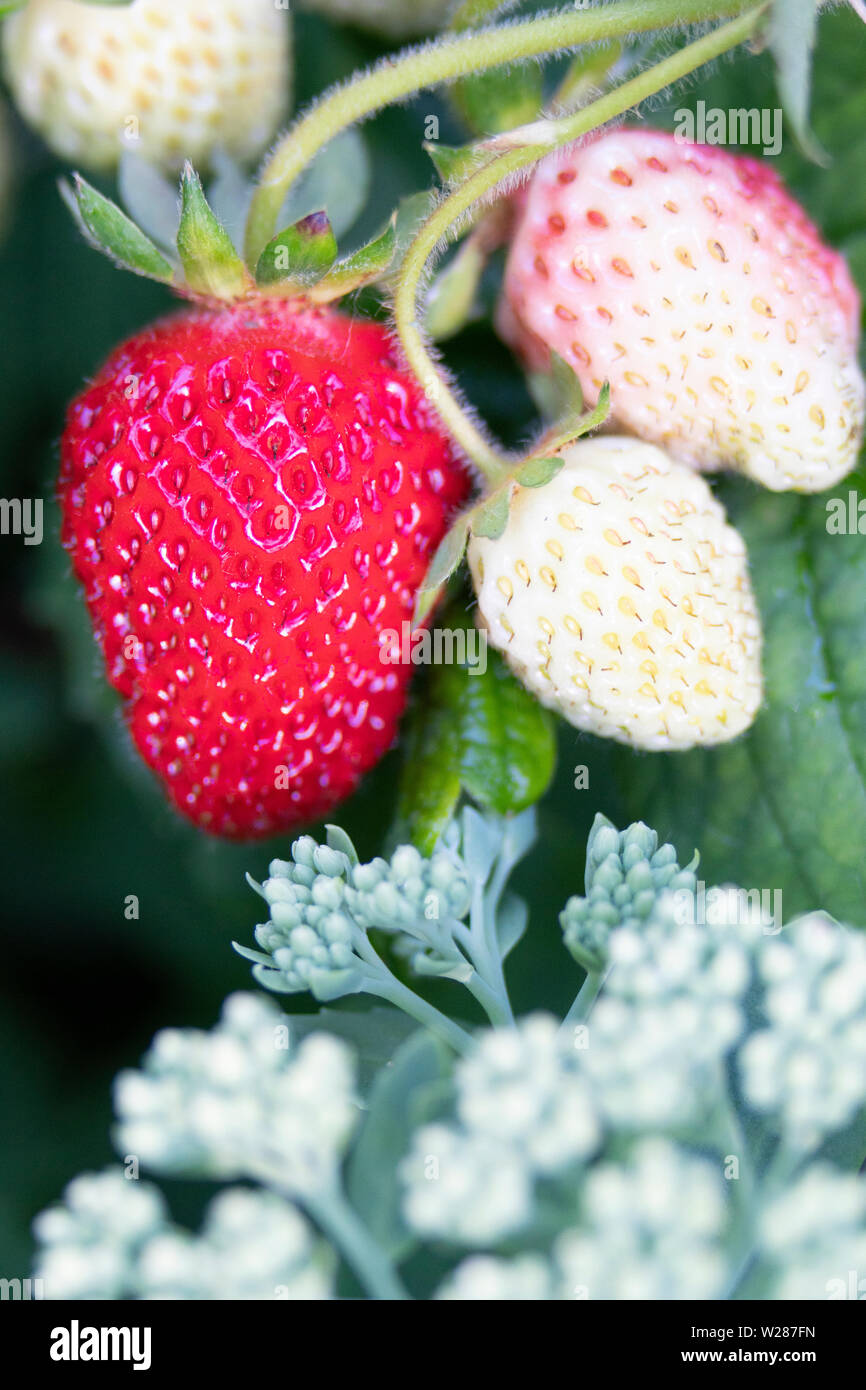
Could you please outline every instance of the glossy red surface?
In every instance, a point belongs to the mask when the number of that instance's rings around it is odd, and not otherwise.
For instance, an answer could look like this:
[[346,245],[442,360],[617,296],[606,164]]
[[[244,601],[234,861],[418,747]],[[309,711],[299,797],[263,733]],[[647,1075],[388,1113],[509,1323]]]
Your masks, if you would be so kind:
[[83,589],[110,680],[123,697],[133,740],[179,810],[209,832],[232,837],[264,836],[319,817],[352,792],[361,775],[392,745],[412,668],[381,663],[379,634],[411,617],[416,590],[452,514],[467,492],[469,479],[416,385],[399,369],[383,326],[291,301],[265,301],[217,311],[191,309],[157,324],[117,350],[92,384],[71,406],[62,443],[63,540]]

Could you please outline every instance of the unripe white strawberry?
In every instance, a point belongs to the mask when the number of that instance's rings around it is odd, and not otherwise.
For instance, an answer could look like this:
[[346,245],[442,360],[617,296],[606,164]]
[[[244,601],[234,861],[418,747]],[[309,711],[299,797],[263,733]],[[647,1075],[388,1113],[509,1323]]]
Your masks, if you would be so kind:
[[348,23],[370,29],[392,39],[398,40],[415,35],[430,33],[444,26],[451,13],[459,4],[459,0],[300,0],[299,8],[319,12],[340,23]]
[[124,6],[93,5],[74,0],[30,0],[25,9],[13,14],[2,27],[6,78],[17,107],[57,154],[73,163],[99,168],[113,168],[125,147],[160,165],[177,169],[186,158],[203,165],[217,148],[243,160],[258,154],[271,139],[285,112],[289,91],[291,31],[287,15],[270,0],[140,0]]
[[523,683],[542,701],[582,730],[651,750],[677,750],[731,740],[751,724],[762,700],[760,619],[749,579],[745,546],[704,479],[654,446],[626,437],[598,436],[568,447],[563,469],[542,488],[515,488],[506,530],[498,540],[472,536],[468,552],[482,624]]
[[816,229],[767,164],[715,148],[685,144],[660,131],[620,129],[541,163],[518,210],[518,222],[507,265],[499,329],[536,369],[546,366],[552,348],[578,373],[588,401],[594,402],[605,379],[611,386],[611,420],[620,428],[664,447],[673,457],[699,469],[736,468],[772,489],[820,490],[837,482],[854,466],[863,430],[865,385],[856,359],[861,304],[843,257],[824,245]]

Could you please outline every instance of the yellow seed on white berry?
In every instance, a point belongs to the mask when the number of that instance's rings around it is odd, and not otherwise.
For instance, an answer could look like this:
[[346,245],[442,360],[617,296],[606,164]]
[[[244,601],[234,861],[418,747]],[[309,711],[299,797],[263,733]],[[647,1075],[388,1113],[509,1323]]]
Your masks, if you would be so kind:
[[574,444],[564,451],[565,465],[543,488],[514,488],[507,528],[498,540],[471,536],[468,557],[478,600],[479,621],[521,681],[543,702],[582,730],[649,750],[679,750],[731,740],[751,725],[761,703],[761,622],[749,578],[745,545],[701,475],[673,461],[657,447],[626,437],[600,436]]

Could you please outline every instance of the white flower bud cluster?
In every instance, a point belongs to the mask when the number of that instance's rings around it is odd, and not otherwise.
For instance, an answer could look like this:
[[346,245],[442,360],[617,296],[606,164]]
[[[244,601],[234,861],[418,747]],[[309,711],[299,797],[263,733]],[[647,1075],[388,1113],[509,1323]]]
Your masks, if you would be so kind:
[[150,1184],[132,1179],[119,1167],[81,1176],[68,1185],[62,1203],[41,1213],[33,1225],[39,1248],[35,1273],[43,1282],[46,1299],[70,1299],[326,1299],[331,1296],[333,1259],[327,1247],[314,1239],[310,1226],[293,1206],[274,1194],[239,1188],[223,1190],[209,1205],[200,1237],[171,1225],[161,1193]]
[[32,1225],[39,1247],[34,1276],[43,1281],[45,1297],[52,1300],[77,1299],[116,1300],[129,1296],[134,1280],[134,1269],[142,1246],[166,1225],[166,1208],[160,1191],[152,1185],[128,1178],[122,1169],[116,1166],[97,1174],[82,1174],[66,1186],[62,1203],[41,1212]]
[[400,1166],[400,1177],[404,1185],[404,1215],[410,1227],[420,1235],[450,1238],[465,1244],[486,1247],[526,1225],[533,1216],[533,1187],[531,1173],[521,1154],[483,1135],[466,1132],[448,1124],[429,1124],[414,1133],[410,1152]]
[[723,1245],[726,1210],[724,1186],[720,1168],[705,1159],[696,1157],[664,1138],[642,1139],[625,1163],[606,1163],[590,1171],[582,1192],[582,1223],[580,1229],[565,1232],[556,1243],[555,1255],[563,1284],[562,1297],[614,1300],[670,1300],[718,1298],[722,1293],[726,1269]]
[[406,1217],[417,1230],[482,1244],[522,1227],[531,1216],[533,1184],[537,1177],[558,1174],[593,1153],[601,1139],[596,1106],[575,1053],[552,1017],[537,1014],[521,1021],[517,1029],[492,1029],[480,1037],[476,1051],[458,1064],[455,1076],[457,1126],[427,1125],[415,1134],[412,1149],[401,1170],[406,1187]]
[[258,982],[273,990],[285,993],[311,991],[320,999],[336,998],[360,987],[364,969],[355,952],[356,924],[346,905],[347,880],[354,863],[344,851],[320,844],[306,835],[293,842],[291,861],[275,860],[270,863],[269,876],[259,889],[271,909],[269,921],[256,927],[255,936],[266,955],[241,948],[241,954],[256,961],[253,973]]
[[604,816],[598,814],[588,840],[586,870],[586,897],[571,897],[559,918],[566,946],[578,963],[591,970],[601,969],[606,961],[611,930],[623,926],[641,927],[654,912],[660,895],[665,891],[694,893],[696,883],[693,865],[681,870],[673,845],[659,845],[656,833],[642,823],[635,823],[620,833]]
[[310,991],[323,1002],[372,986],[377,971],[359,948],[368,929],[384,930],[397,936],[397,948],[420,973],[446,975],[467,966],[452,937],[452,926],[467,914],[471,900],[471,884],[464,864],[451,844],[443,844],[427,859],[409,844],[398,847],[390,861],[380,858],[361,865],[348,838],[341,835],[333,844],[320,845],[308,835],[294,841],[291,861],[274,860],[260,892],[270,907],[270,920],[255,929],[260,952],[237,947],[241,954],[255,962],[253,974],[259,983],[280,993]]
[[752,1107],[775,1118],[789,1147],[810,1151],[826,1136],[846,1126],[866,1104],[866,938],[818,912],[794,922],[782,936],[765,940],[758,953],[764,1025],[751,1034],[739,1053],[740,1076],[745,1097]]
[[593,1011],[586,1038],[586,1065],[609,1123],[633,1129],[693,1122],[702,1105],[711,1108],[717,1100],[717,1075],[721,1060],[736,1045],[746,1027],[743,1001],[753,973],[748,945],[733,933],[675,921],[669,896],[661,899],[652,920],[637,927],[625,927],[611,933],[608,944],[609,972],[604,991]]
[[315,1241],[309,1224],[292,1204],[271,1193],[238,1188],[224,1190],[209,1205],[200,1237],[172,1229],[152,1238],[140,1253],[136,1281],[140,1297],[152,1299],[213,1300],[323,1300],[332,1297],[332,1260],[326,1245]]
[[220,1022],[209,1034],[198,1030],[165,1030],[156,1036],[139,1072],[122,1072],[116,1081],[115,1102],[119,1123],[116,1143],[121,1152],[138,1156],[142,1164],[163,1172],[265,1179],[280,1191],[299,1195],[325,1189],[334,1181],[338,1163],[358,1116],[353,1060],[347,1047],[336,1038],[317,1032],[290,1050],[287,1021],[269,1000],[250,994],[235,994],[226,1001]]
[[436,849],[430,858],[425,858],[412,845],[401,845],[389,861],[380,858],[354,868],[347,896],[355,919],[363,929],[374,928],[395,933],[397,953],[407,957],[418,974],[439,975],[460,974],[467,961],[452,939],[453,924],[463,919],[470,909],[472,890],[466,867],[453,849],[445,846]]
[[816,1162],[766,1208],[759,1225],[759,1243],[764,1259],[776,1269],[771,1297],[782,1300],[863,1299],[866,1294],[866,1186],[860,1176],[840,1173],[828,1164]]

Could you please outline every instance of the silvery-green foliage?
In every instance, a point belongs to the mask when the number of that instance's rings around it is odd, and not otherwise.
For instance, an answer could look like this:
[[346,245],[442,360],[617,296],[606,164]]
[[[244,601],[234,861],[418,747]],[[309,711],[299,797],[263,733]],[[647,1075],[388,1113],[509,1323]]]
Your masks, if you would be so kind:
[[[256,973],[278,973],[285,989],[318,988],[347,971],[389,969],[368,946],[367,931],[378,930],[423,972],[455,976],[502,1010],[499,1024],[465,1032],[392,977],[392,1000],[429,1025],[429,1034],[392,1031],[388,1066],[374,1037],[387,1010],[369,1010],[370,1046],[364,1047],[364,1012],[352,1013],[351,1036],[381,1067],[365,1111],[355,1091],[355,1047],[283,1015],[267,996],[234,995],[213,1031],[167,1030],[157,1036],[139,1071],[123,1073],[116,1086],[118,1151],[151,1172],[247,1180],[258,1187],[229,1189],[212,1203],[198,1236],[176,1229],[157,1190],[117,1170],[71,1183],[63,1203],[38,1218],[39,1270],[50,1297],[327,1298],[348,1264],[372,1297],[431,1296],[446,1300],[813,1299],[851,1297],[851,1273],[866,1268],[866,1185],[858,1173],[866,1148],[866,940],[819,913],[778,929],[733,888],[717,895],[711,920],[704,921],[693,877],[644,825],[621,832],[598,818],[590,841],[586,899],[572,898],[561,919],[570,951],[589,968],[565,1021],[537,1012],[512,1022],[502,965],[526,920],[505,882],[532,839],[531,820],[482,817],[473,811],[451,826],[429,858],[407,846],[362,866],[346,836],[332,828],[325,846],[303,836],[262,886],[272,914],[257,935],[267,952]],[[428,1247],[452,1263],[436,1287],[404,1289],[396,1265]],[[352,957],[340,956],[338,922],[344,923]],[[447,966],[452,950],[464,961],[464,975]],[[432,892],[440,915],[425,915]]]

